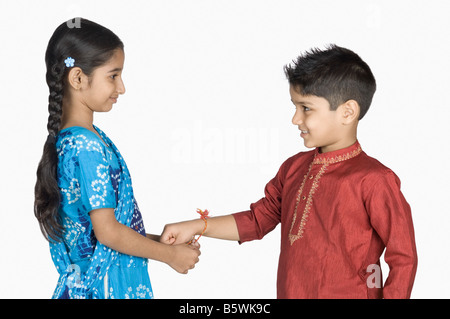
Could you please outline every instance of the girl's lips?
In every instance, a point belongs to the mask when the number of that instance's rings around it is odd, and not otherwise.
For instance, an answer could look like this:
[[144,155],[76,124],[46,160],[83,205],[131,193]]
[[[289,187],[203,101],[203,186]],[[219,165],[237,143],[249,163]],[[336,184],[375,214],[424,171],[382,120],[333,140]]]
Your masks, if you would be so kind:
[[109,98],[114,102],[112,103],[116,103],[118,98],[114,98],[113,97]]

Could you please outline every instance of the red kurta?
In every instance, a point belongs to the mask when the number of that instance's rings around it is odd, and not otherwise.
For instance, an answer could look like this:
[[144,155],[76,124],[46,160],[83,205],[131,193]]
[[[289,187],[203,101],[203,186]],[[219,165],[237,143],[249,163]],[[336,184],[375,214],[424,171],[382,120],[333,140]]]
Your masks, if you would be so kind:
[[[410,298],[417,266],[417,258],[413,226],[410,208],[400,190],[400,181],[392,171],[373,158],[366,155],[357,142],[348,148],[321,154],[318,149],[299,153],[285,161],[274,178],[265,187],[265,197],[250,206],[251,210],[234,214],[241,242],[259,239],[272,230],[281,222],[281,247],[278,270],[277,287],[277,298]],[[383,288],[378,283],[383,281],[375,276],[381,273],[378,260],[386,247],[385,259],[391,270]]]

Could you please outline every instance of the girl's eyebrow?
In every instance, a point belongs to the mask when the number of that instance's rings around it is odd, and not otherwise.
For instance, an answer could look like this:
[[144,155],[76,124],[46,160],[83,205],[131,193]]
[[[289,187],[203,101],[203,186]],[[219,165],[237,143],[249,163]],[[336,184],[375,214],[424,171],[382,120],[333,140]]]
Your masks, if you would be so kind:
[[122,68],[116,68],[107,72],[110,73],[115,72],[122,71]]

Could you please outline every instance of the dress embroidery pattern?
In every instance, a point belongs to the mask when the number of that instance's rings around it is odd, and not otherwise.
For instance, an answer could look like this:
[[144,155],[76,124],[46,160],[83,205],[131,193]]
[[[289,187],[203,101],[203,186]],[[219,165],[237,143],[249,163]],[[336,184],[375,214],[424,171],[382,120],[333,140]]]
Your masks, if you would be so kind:
[[96,169],[97,175],[99,179],[92,181],[91,186],[92,190],[95,194],[92,195],[89,199],[90,205],[91,203],[92,208],[100,207],[104,202],[105,204],[105,199],[107,195],[107,189],[106,185],[110,182],[109,167],[102,164],[99,164]]
[[70,183],[69,187],[65,188],[61,187],[61,193],[65,194],[68,202],[68,204],[72,204],[79,200],[81,196],[80,184],[79,183],[78,179],[74,178],[73,178]]
[[[303,237],[305,228],[311,209],[313,201],[313,197],[319,186],[319,181],[329,166],[330,165],[350,159],[360,154],[362,150],[358,143],[357,148],[350,152],[344,154],[331,157],[327,157],[325,152],[324,155],[316,153],[316,154],[308,169],[308,171],[304,176],[302,183],[297,193],[296,202],[292,221],[288,237],[291,245],[298,239]],[[294,229],[298,216],[298,207],[301,200],[306,200],[306,204],[299,222],[297,233],[294,233]],[[309,191],[308,196],[302,195],[308,178],[310,179],[314,178]],[[316,176],[310,175],[313,165],[322,165],[322,166]]]

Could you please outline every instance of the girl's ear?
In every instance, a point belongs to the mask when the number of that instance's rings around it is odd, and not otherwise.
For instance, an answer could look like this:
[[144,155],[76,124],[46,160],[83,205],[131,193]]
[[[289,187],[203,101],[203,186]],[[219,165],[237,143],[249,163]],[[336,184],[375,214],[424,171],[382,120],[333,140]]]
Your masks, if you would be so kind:
[[360,110],[358,102],[354,100],[348,100],[348,101],[339,106],[339,108],[341,112],[342,120],[343,124],[350,124],[358,120]]
[[76,90],[80,90],[87,80],[87,77],[79,67],[75,67],[70,70],[70,71],[68,75],[68,82],[71,87]]

